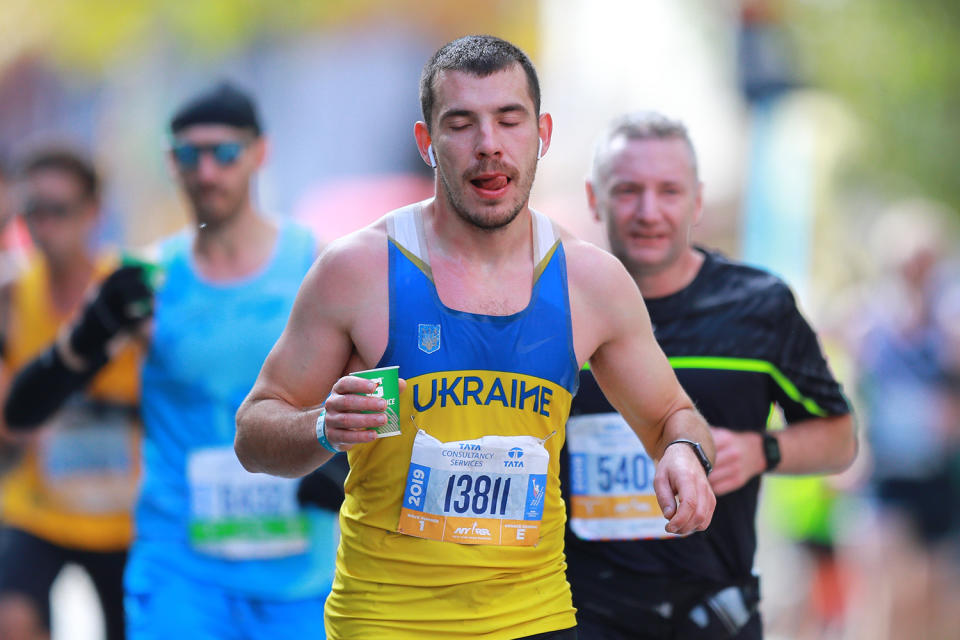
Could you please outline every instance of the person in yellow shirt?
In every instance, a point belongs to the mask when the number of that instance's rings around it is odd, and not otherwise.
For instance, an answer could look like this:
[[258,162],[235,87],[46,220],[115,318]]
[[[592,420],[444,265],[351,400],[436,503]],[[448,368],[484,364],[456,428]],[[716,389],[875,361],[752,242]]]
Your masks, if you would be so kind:
[[[331,640],[421,640],[466,637],[482,640],[576,640],[577,630],[563,556],[564,505],[560,494],[558,457],[579,369],[587,359],[656,462],[657,497],[672,533],[686,534],[708,526],[715,500],[706,476],[714,453],[710,432],[681,387],[656,342],[639,292],[624,268],[606,252],[576,238],[527,205],[538,162],[549,150],[553,119],[540,109],[539,83],[529,57],[511,43],[489,36],[468,36],[442,46],[425,66],[420,82],[423,120],[413,125],[418,151],[436,173],[435,198],[402,208],[328,246],[304,280],[286,327],[237,415],[236,452],[247,470],[291,477],[308,474],[340,450],[347,450],[350,464],[340,516],[341,537],[333,587],[325,609],[326,633]],[[386,424],[386,398],[375,398],[376,382],[344,373],[396,365],[404,378],[399,399],[400,435],[378,439],[370,428]]]
[[[50,631],[50,586],[67,562],[83,566],[96,588],[102,605],[108,640],[123,639],[122,575],[132,531],[130,512],[139,474],[138,445],[139,352],[135,343],[122,346],[117,356],[39,430],[28,435],[11,433],[0,420],[0,438],[23,448],[18,463],[0,479],[0,506],[5,527],[0,544],[0,638],[44,638]],[[89,249],[89,238],[100,217],[100,179],[93,164],[81,154],[68,148],[52,147],[35,152],[23,161],[21,211],[35,246],[23,272],[0,293],[0,397],[6,396],[11,375],[51,345],[60,329],[80,309],[90,289],[117,267],[116,255],[98,255]]]

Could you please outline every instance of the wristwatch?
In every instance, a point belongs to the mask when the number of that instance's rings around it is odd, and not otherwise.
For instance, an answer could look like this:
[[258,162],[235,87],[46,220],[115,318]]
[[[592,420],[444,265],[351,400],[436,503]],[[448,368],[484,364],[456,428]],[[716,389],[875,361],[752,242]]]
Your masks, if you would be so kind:
[[778,466],[781,461],[781,453],[778,439],[770,433],[762,433],[762,439],[763,451],[766,463],[766,467],[765,471],[772,471]]
[[689,444],[694,451],[704,469],[706,475],[709,475],[712,470],[712,465],[709,459],[705,453],[700,443],[687,439],[682,438],[674,440],[667,445],[667,447],[679,443]]

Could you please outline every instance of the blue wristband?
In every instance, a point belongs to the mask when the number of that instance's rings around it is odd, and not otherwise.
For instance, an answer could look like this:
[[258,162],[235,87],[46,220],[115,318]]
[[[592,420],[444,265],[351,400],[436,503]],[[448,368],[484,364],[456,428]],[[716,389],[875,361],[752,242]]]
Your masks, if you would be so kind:
[[335,454],[339,452],[328,440],[325,434],[325,408],[322,408],[318,416],[316,423],[316,436],[319,443],[323,448],[330,452]]

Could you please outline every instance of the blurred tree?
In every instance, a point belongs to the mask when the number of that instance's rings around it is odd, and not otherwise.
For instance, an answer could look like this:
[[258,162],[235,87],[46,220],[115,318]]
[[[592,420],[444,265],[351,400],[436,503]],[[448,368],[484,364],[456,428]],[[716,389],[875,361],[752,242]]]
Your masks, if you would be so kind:
[[960,163],[960,58],[960,3],[955,0],[786,0],[789,17],[787,23],[796,40],[801,63],[809,79],[844,99],[863,122],[860,150],[852,159],[846,176],[893,196],[922,192],[925,196],[938,199],[960,212],[960,183],[954,174]]
[[193,58],[214,57],[247,45],[256,39],[336,27],[352,22],[379,20],[401,20],[422,25],[426,31],[440,31],[446,39],[452,31],[458,34],[494,32],[513,41],[535,56],[537,0],[494,0],[482,3],[453,3],[443,0],[206,0],[0,0],[0,74],[8,64],[25,54],[39,54],[70,70],[97,73],[112,65],[124,63],[158,42],[167,42]]

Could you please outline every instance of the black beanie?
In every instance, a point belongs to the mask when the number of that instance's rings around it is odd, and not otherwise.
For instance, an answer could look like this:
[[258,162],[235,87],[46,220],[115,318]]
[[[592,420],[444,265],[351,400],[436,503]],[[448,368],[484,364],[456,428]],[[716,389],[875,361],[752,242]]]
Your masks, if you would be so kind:
[[223,82],[201,93],[190,100],[177,110],[170,123],[171,132],[175,135],[187,127],[199,124],[222,124],[252,130],[258,137],[262,131],[256,108],[250,96],[228,82]]

